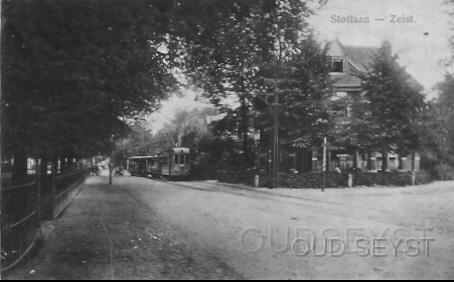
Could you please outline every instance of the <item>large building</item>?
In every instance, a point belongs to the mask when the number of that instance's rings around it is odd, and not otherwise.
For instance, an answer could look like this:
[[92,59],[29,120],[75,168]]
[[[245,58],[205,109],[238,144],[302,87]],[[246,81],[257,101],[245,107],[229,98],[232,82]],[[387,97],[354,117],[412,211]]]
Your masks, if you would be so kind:
[[[345,129],[351,121],[351,112],[356,100],[361,96],[361,74],[365,73],[377,49],[376,47],[352,46],[343,45],[340,41],[336,40],[330,44],[330,48],[328,54],[331,59],[331,69],[330,76],[332,83],[333,94],[330,103],[330,114],[334,116],[335,123],[334,128],[345,134]],[[355,149],[355,136],[351,135],[343,136],[334,134],[328,138],[330,140],[326,156],[326,169],[331,170],[348,170],[354,168],[363,170],[376,171],[380,169],[384,160],[382,154],[378,152],[360,152]],[[302,136],[294,135],[290,133],[279,139],[279,171],[305,172],[312,171],[321,171],[323,167],[323,150],[322,146],[316,146]],[[272,129],[264,129],[261,133],[258,162],[261,169],[270,171],[272,164],[272,141]],[[391,152],[387,156],[388,170],[401,170],[408,171],[413,169],[419,170],[419,155],[401,157]],[[346,143],[353,146],[345,146]]]

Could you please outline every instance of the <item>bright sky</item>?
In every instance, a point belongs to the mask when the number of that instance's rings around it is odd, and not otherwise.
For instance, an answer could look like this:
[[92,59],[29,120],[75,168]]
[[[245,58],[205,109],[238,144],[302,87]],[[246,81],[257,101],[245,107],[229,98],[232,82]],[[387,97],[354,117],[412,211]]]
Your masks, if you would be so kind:
[[[389,40],[393,46],[394,50],[399,56],[401,64],[407,67],[408,72],[424,86],[429,97],[433,97],[434,93],[430,90],[435,84],[443,79],[444,69],[440,63],[442,59],[448,57],[450,53],[448,39],[450,34],[449,16],[446,12],[447,7],[443,5],[444,0],[329,0],[327,5],[317,12],[310,20],[311,24],[317,33],[321,41],[338,39],[345,45],[355,45],[378,46],[384,40]],[[189,110],[207,106],[207,101],[200,98],[200,93],[190,89],[183,89],[180,94],[176,94],[162,104],[162,108],[147,119],[148,126],[155,131],[161,129],[165,123],[170,121],[179,110],[185,109]],[[366,24],[332,23],[332,16],[349,17],[370,17],[370,23]],[[391,15],[413,17],[413,23],[390,23]],[[375,19],[384,19],[384,21],[375,21]]]
[[[450,17],[446,12],[448,7],[443,4],[444,0],[329,0],[327,5],[320,9],[311,20],[312,25],[318,34],[320,40],[333,40],[337,38],[344,44],[353,45],[379,46],[383,40],[389,40],[393,46],[394,50],[399,56],[400,62],[429,92],[435,84],[443,79],[444,70],[439,61],[449,56],[449,47],[448,40],[450,34]],[[370,17],[370,23],[366,24],[354,23],[332,23],[332,16],[349,17]],[[391,15],[413,17],[413,23],[390,23]],[[374,19],[384,19],[384,21],[378,21]]]
[[182,88],[178,93],[174,93],[170,98],[162,103],[161,108],[146,119],[146,126],[150,129],[155,133],[163,128],[165,124],[171,122],[178,112],[185,110],[190,111],[194,109],[204,108],[210,105],[208,101],[201,96],[201,92],[193,89],[187,88]]

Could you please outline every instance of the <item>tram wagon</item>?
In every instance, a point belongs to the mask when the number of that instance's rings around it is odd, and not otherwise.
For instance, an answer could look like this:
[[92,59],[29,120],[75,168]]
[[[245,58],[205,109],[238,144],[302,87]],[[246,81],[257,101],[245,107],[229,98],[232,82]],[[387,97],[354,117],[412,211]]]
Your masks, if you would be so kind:
[[155,177],[162,176],[172,178],[185,178],[189,177],[191,172],[190,157],[190,149],[185,147],[174,147],[157,155],[149,156],[133,156],[128,159],[128,168],[132,176]]
[[[152,168],[154,163],[158,163],[159,165],[159,157],[151,156],[133,156],[135,157],[130,157],[128,160],[128,169],[132,176],[144,176],[148,177],[152,175],[153,173]],[[159,168],[158,169],[154,169],[159,172]]]
[[160,154],[160,159],[161,175],[169,177],[188,177],[190,174],[190,165],[189,158],[190,152],[189,148],[181,147],[176,147],[171,149]]

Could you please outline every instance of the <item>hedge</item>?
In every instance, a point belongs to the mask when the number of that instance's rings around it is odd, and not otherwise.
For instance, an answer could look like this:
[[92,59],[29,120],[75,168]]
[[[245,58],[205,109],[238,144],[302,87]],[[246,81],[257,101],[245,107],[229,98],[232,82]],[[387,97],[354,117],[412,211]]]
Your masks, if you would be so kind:
[[[366,186],[370,187],[381,186],[398,186],[398,187],[411,185],[412,176],[411,172],[355,172],[353,175],[353,186]],[[319,172],[310,172],[302,174],[279,173],[279,187],[286,188],[323,188],[324,179],[323,173]],[[253,186],[255,173],[251,170],[243,171],[222,171],[218,172],[217,179],[222,182],[237,184],[243,184]],[[325,188],[343,188],[348,187],[348,174],[344,173],[330,172],[325,173]],[[416,173],[416,184],[427,184],[433,180],[430,174],[423,170]],[[261,174],[259,187],[272,187],[272,176]]]

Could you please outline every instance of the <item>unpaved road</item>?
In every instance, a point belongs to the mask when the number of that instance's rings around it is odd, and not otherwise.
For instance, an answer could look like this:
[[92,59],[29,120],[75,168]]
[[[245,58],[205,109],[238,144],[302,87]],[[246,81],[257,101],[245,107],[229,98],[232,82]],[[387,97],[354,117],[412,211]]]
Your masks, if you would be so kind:
[[[26,263],[25,269],[35,269],[35,278],[83,278],[87,277],[112,278],[188,278],[311,279],[346,278],[369,279],[377,278],[392,279],[454,278],[454,182],[441,182],[419,187],[391,188],[328,189],[323,193],[317,190],[263,189],[254,190],[211,182],[164,182],[134,177],[120,177],[115,179],[113,189],[98,183],[102,178],[92,178],[75,203],[55,225],[56,230],[50,236],[57,246],[69,240],[83,241],[86,236],[94,242],[94,250],[79,249],[76,254],[73,248],[56,258],[54,254],[64,246],[44,247],[36,258]],[[79,255],[74,261],[74,270],[67,266],[66,270],[74,274],[55,275],[61,265],[75,255]],[[62,223],[73,227],[72,232],[63,233],[68,238],[54,238]],[[85,221],[64,220],[85,213]],[[94,226],[87,226],[89,220],[99,222]],[[89,195],[97,195],[95,200],[89,201]],[[16,274],[9,278],[28,278]]]
[[[266,190],[239,189],[207,182],[187,182],[165,183],[139,178],[125,178],[116,180],[130,195],[151,208],[164,219],[177,228],[190,248],[208,253],[225,263],[246,278],[279,278],[283,279],[340,278],[454,278],[454,183],[437,183],[425,186],[401,188],[366,188],[339,190],[328,190],[324,193],[316,190]],[[309,239],[310,234],[315,234],[315,238],[323,240],[330,236],[340,237],[345,243],[363,235],[369,240],[361,245],[368,248],[370,253],[352,251],[345,254],[335,252],[324,254],[324,246],[315,247],[315,252],[306,254],[304,242],[298,243],[297,238]],[[378,241],[377,246],[385,246],[386,250],[372,250],[372,239],[376,237],[384,241]],[[403,243],[394,252],[391,244],[397,244],[397,239],[415,240]],[[431,239],[428,243],[429,254],[425,253],[422,237]]]

